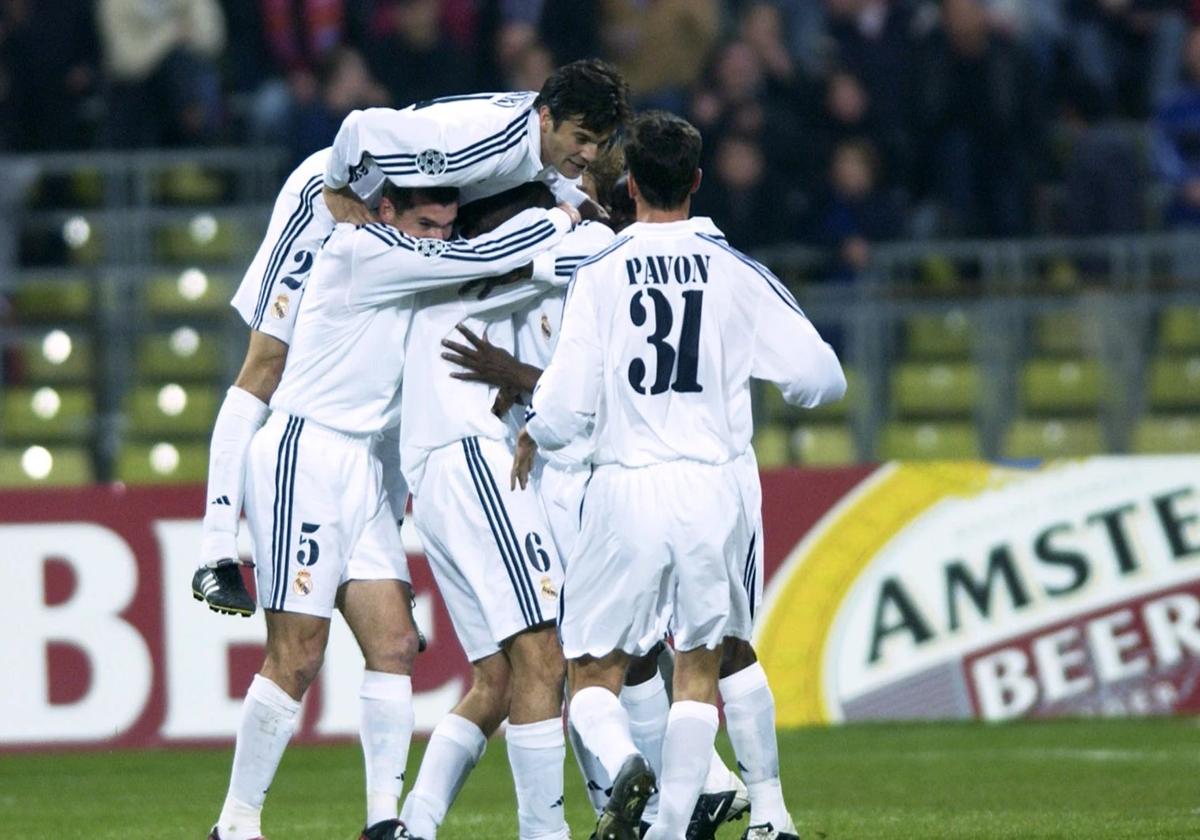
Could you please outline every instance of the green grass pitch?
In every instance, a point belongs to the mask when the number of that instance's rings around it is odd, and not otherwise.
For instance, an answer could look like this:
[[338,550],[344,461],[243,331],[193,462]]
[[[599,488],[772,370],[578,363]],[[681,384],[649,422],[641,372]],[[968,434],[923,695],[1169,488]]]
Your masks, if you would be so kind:
[[[1087,720],[986,726],[974,724],[865,725],[781,732],[782,777],[788,802],[805,838],[1176,838],[1200,836],[1200,730],[1192,719],[1166,720]],[[16,755],[0,756],[0,836],[9,840],[77,835],[93,840],[202,840],[215,817],[225,790],[231,749],[143,752]],[[321,747],[292,747],[286,755],[266,805],[263,830],[273,840],[355,840],[361,820],[361,757],[355,744]],[[516,837],[515,808],[503,740],[493,740],[438,836],[443,840],[483,840]],[[576,840],[589,836],[592,822],[573,760],[567,757],[567,812]],[[720,838],[739,838],[746,822],[726,826]],[[415,743],[408,772],[411,780],[425,744]],[[728,744],[722,736],[721,751],[729,756]]]

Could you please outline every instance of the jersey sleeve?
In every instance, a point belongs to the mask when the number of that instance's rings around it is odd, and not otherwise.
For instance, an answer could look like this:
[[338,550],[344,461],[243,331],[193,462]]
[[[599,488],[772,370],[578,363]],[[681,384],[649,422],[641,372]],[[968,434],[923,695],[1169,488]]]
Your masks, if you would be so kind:
[[568,179],[555,169],[550,168],[542,179],[550,189],[557,201],[569,203],[573,206],[578,207],[590,197],[581,189],[581,178]]
[[561,288],[569,283],[577,266],[586,259],[596,254],[609,244],[615,236],[611,229],[599,222],[589,221],[581,224],[565,236],[552,250],[538,255],[533,262],[533,280]]
[[592,285],[577,276],[566,304],[559,339],[550,363],[540,377],[533,393],[526,417],[528,431],[538,445],[548,450],[562,449],[576,438],[586,436],[593,423],[603,386],[603,357],[599,335],[599,323]]
[[[325,185],[335,190],[346,186],[366,171],[364,158],[368,156],[390,181],[399,187],[467,186],[496,176],[507,151],[521,144],[529,128],[529,109],[499,109],[506,115],[512,114],[507,122],[483,123],[469,129],[440,118],[436,104],[431,107],[402,109],[374,108],[351,112],[342,123],[334,140],[324,177]],[[492,95],[480,95],[480,108],[498,107],[487,100]]]
[[760,276],[752,278],[755,290],[754,337],[752,376],[774,382],[780,388],[788,404],[809,408],[836,401],[845,395],[846,381],[841,365],[833,349],[822,338],[783,284],[762,266],[747,267]]
[[524,211],[489,233],[470,240],[417,239],[386,225],[374,224],[363,226],[357,233],[348,298],[350,305],[368,306],[379,305],[409,294],[451,285],[475,278],[499,275],[525,265],[539,252],[555,245],[571,227],[571,220],[561,209],[533,209]]

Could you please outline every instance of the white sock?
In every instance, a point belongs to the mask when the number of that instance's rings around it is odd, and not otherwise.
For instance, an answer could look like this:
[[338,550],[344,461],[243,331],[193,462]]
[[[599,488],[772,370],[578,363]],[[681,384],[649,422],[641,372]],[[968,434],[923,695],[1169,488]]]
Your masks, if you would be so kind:
[[671,706],[666,734],[663,744],[663,771],[660,781],[660,804],[658,818],[646,836],[646,840],[676,840],[683,837],[699,796],[709,764],[719,722],[716,706],[694,701],[677,701]]
[[618,699],[610,690],[596,686],[591,686],[578,691],[570,702],[569,715],[577,728],[586,748],[598,758],[611,779],[615,778],[625,760],[638,752],[632,739],[628,715]]
[[414,723],[411,676],[369,671],[364,672],[360,693],[361,707],[360,734],[365,764],[366,792],[366,826],[397,817],[399,798],[403,788],[404,774]]
[[414,836],[435,840],[437,830],[469,774],[485,751],[487,739],[480,728],[470,720],[452,713],[446,715],[433,731],[414,784],[401,809],[401,818]]
[[779,762],[775,720],[775,705],[765,672],[757,662],[718,682],[724,705],[727,728],[751,802],[751,825],[769,822],[777,828],[786,827],[791,821],[784,802],[779,776]]
[[[629,717],[632,739],[639,752],[644,756],[658,777],[662,774],[662,745],[666,730],[671,705],[668,698],[665,684],[660,674],[656,671],[651,679],[634,686],[624,686],[619,698]],[[653,823],[658,813],[659,797],[656,793],[648,802],[642,818],[644,822]]]
[[200,555],[201,564],[206,565],[227,558],[238,559],[236,538],[242,506],[245,462],[251,439],[268,417],[269,407],[248,391],[234,386],[229,388],[217,416],[211,439],[207,491]]
[[507,725],[506,736],[509,760],[515,785],[518,807],[519,834],[520,840],[534,840],[538,838],[569,838],[569,833],[564,814],[563,775],[566,747],[561,716],[529,724]]
[[568,718],[568,737],[580,771],[584,779],[586,793],[598,817],[608,800],[612,782],[598,758],[583,744],[583,740],[573,722]]
[[735,788],[732,772],[728,768],[719,754],[714,748],[711,754],[709,767],[702,790],[703,793],[718,793],[728,791]]
[[254,676],[243,704],[242,715],[238,730],[229,789],[217,824],[222,840],[247,840],[261,836],[260,818],[264,800],[288,742],[296,727],[300,704],[269,679],[260,674]]

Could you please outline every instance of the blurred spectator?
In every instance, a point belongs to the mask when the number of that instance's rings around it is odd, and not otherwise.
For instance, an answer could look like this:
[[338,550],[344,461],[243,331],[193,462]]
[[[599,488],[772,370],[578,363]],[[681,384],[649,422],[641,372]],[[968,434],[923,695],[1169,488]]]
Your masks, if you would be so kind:
[[0,146],[23,151],[34,151],[77,147],[86,137],[82,110],[85,98],[96,90],[98,79],[98,51],[92,5],[78,0],[39,0],[35,11],[33,0],[0,0],[0,104],[4,126],[0,130]]
[[712,167],[705,173],[695,201],[696,214],[710,216],[737,248],[747,250],[800,238],[800,226],[789,205],[789,200],[779,182],[769,177],[764,153],[754,138],[731,133],[717,141]]
[[226,65],[234,90],[250,94],[249,134],[253,142],[287,144],[294,109],[308,107],[318,93],[317,69],[337,47],[353,40],[365,27],[362,10],[347,0],[224,0],[231,39]]
[[442,29],[439,18],[440,12],[439,0],[388,0],[380,3],[370,29],[365,54],[372,73],[386,88],[397,107],[440,96],[471,92],[472,78],[468,63]]
[[[829,170],[834,149],[843,142],[853,139],[870,139],[881,160],[881,171],[886,174],[890,183],[898,173],[904,173],[907,156],[905,132],[895,130],[890,137],[887,130],[877,125],[869,95],[859,79],[852,73],[839,69],[830,74],[822,96],[823,111],[814,122],[812,130],[804,133],[812,152],[808,157],[807,178],[814,184],[823,183]],[[899,186],[904,186],[902,177]]]
[[1200,27],[1189,32],[1185,56],[1186,82],[1167,101],[1157,114],[1154,123],[1154,156],[1157,173],[1171,188],[1171,202],[1167,217],[1168,224],[1173,227],[1200,225]]
[[814,239],[833,252],[834,266],[830,279],[845,281],[854,280],[869,264],[871,243],[893,239],[899,236],[902,230],[900,206],[893,192],[880,188],[879,159],[873,146],[866,140],[851,140],[840,143],[834,151],[829,168],[827,192],[815,215]]
[[910,97],[910,83],[913,73],[912,60],[914,51],[913,20],[907,4],[902,0],[824,0],[829,16],[829,33],[835,45],[834,59],[837,64],[855,75],[862,83],[873,106],[873,118],[879,136],[902,137],[906,130]]
[[599,27],[602,13],[601,0],[545,0],[542,6],[539,28],[541,39],[553,54],[555,66],[576,60],[594,57],[601,54],[600,35]]
[[774,3],[760,0],[747,5],[741,15],[738,35],[756,54],[762,66],[769,85],[779,91],[790,91],[795,83],[796,69],[795,64],[784,39],[785,33],[782,11]]
[[353,110],[390,104],[387,91],[373,78],[362,55],[353,49],[343,47],[335,50],[318,70],[319,94],[308,104],[297,109],[293,117],[293,126],[290,136],[289,149],[293,163],[298,163],[310,154],[327,146],[331,143],[345,117]]
[[963,236],[1015,236],[1027,230],[1032,168],[1040,149],[1036,82],[1031,73],[1032,65],[1017,44],[990,29],[980,0],[943,0],[941,23],[920,46],[915,71],[916,135],[922,145],[919,156],[923,168],[919,182],[922,194],[939,202],[945,233]]
[[539,91],[548,77],[552,74],[556,66],[554,57],[548,48],[540,44],[534,44],[514,59],[510,75],[505,86],[507,90],[518,90]]
[[130,147],[207,143],[217,139],[222,111],[219,82],[215,61],[224,46],[225,32],[224,17],[215,0],[100,0],[97,7],[99,27],[110,82],[108,122],[113,146]]
[[707,83],[696,89],[692,99],[689,117],[710,141],[705,157],[718,146],[713,140],[728,131],[754,138],[765,154],[769,168],[796,172],[796,150],[800,143],[798,114],[793,102],[768,88],[764,67],[755,50],[744,41],[734,40],[724,45],[716,55]]
[[706,59],[717,39],[720,20],[720,4],[715,0],[604,0],[602,38],[609,57],[625,75],[636,103],[642,107],[657,107],[681,113],[686,103],[688,88],[699,79]]
[[1104,113],[1123,112],[1143,116],[1160,106],[1178,80],[1186,31],[1186,0],[1067,0],[1070,19],[1071,65],[1076,82],[1084,86],[1088,95],[1096,97]]

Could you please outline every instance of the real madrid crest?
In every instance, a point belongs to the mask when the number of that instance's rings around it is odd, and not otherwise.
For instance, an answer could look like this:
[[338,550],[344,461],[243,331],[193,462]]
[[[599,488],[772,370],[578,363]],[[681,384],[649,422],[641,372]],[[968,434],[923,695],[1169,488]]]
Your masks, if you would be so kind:
[[311,593],[313,586],[311,575],[307,570],[300,570],[295,577],[293,584],[293,589],[297,595],[305,596]]
[[417,251],[423,256],[430,258],[440,256],[448,247],[448,243],[442,240],[427,238],[417,239]]
[[435,149],[427,149],[417,154],[416,161],[417,168],[420,173],[427,176],[436,176],[441,174],[446,170],[447,162],[445,154],[439,150]]
[[272,314],[277,319],[281,319],[287,316],[290,304],[290,299],[288,295],[284,294],[280,294],[275,299],[272,305]]
[[547,339],[551,338],[552,331],[549,319],[547,315],[543,313],[541,317],[540,325],[543,336]]

